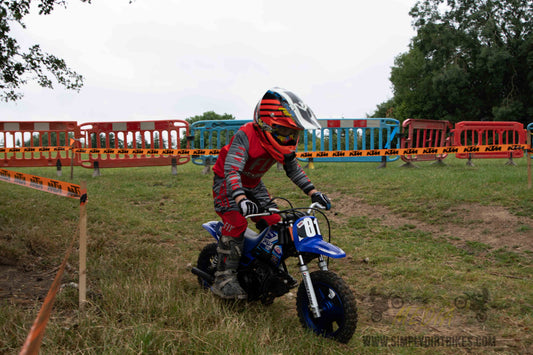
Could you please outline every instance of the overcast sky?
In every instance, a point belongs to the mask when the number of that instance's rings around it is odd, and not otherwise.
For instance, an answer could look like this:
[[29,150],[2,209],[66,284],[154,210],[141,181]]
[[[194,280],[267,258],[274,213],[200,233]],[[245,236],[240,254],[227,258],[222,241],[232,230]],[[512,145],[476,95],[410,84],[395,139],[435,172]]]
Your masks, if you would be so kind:
[[66,9],[59,7],[49,16],[38,16],[35,11],[23,20],[28,27],[24,30],[13,27],[13,33],[22,47],[37,43],[43,50],[63,58],[71,68],[84,76],[84,86],[79,93],[56,85],[54,90],[40,88],[35,84],[23,87],[24,98],[14,103],[0,103],[0,121],[72,121],[83,122],[167,119],[184,119],[210,111],[232,114],[238,119],[251,119],[255,104],[266,90],[273,86],[285,87],[300,96],[315,112],[319,118],[361,118],[374,112],[377,105],[392,97],[390,71],[396,56],[407,51],[411,39],[415,34],[408,13],[417,0],[331,0],[327,1],[305,0],[186,0],[137,0],[130,5],[127,0],[92,0],[92,5],[70,0]]

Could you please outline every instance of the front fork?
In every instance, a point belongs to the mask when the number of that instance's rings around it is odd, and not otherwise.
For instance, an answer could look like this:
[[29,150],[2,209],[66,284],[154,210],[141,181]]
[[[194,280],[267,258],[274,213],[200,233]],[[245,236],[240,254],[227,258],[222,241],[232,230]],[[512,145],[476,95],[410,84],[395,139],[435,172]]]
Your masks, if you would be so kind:
[[[304,261],[303,256],[299,254],[298,256],[299,260],[299,268],[302,275],[305,288],[308,296],[309,302],[309,306],[315,318],[320,318],[320,311],[318,303],[311,279],[308,266]],[[318,264],[320,269],[324,271],[328,271],[327,263],[324,259],[320,254]]]

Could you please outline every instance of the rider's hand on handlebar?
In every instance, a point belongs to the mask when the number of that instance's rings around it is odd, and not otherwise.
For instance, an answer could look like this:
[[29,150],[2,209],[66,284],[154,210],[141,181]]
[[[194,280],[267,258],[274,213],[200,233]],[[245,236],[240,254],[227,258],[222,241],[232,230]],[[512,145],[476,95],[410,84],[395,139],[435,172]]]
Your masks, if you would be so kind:
[[253,202],[246,198],[242,198],[238,204],[239,209],[241,214],[245,217],[249,215],[256,214],[260,213],[259,212],[259,207]]
[[317,203],[321,205],[327,210],[329,210],[331,207],[331,202],[328,197],[324,194],[318,191],[314,193],[313,193],[311,197],[313,203]]

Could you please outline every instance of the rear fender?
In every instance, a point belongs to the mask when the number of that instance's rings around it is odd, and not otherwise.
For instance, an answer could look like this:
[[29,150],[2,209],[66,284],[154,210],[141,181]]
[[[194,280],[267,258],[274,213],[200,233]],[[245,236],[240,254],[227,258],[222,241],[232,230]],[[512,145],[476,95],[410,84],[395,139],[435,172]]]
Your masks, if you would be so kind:
[[[202,223],[202,227],[208,231],[217,241],[221,238],[222,234],[222,230],[223,224],[221,221],[211,221],[203,224]],[[252,230],[247,228],[244,235],[245,239],[245,244],[250,245],[249,248],[250,249],[256,246],[266,232],[259,234]]]
[[221,231],[223,224],[221,221],[212,221],[202,224],[202,227],[205,229],[218,241],[221,235]]

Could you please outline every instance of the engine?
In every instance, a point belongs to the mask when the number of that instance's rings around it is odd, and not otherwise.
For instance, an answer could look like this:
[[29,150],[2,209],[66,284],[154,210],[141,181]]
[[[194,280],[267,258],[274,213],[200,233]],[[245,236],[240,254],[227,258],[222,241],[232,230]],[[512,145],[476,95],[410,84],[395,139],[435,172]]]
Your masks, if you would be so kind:
[[279,297],[287,293],[293,285],[292,286],[293,279],[283,270],[275,268],[268,263],[258,259],[256,259],[252,265],[244,269],[239,270],[239,281],[241,285],[247,293],[249,301],[260,300],[264,304],[271,304],[276,297]]

